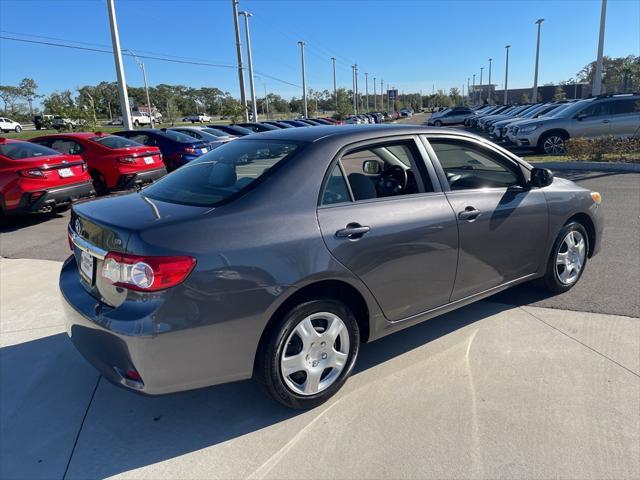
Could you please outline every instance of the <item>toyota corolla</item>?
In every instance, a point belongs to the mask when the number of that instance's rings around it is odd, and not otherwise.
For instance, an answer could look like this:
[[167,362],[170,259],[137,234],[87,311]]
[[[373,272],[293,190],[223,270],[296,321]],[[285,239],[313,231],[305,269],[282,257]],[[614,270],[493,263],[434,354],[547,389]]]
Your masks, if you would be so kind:
[[68,231],[72,254],[63,265],[59,284],[67,307],[67,332],[78,350],[111,382],[147,394],[163,394],[254,377],[274,399],[291,408],[311,408],[327,400],[343,386],[355,363],[360,345],[533,279],[556,294],[570,289],[580,280],[589,259],[599,251],[603,227],[600,195],[531,165],[490,142],[465,132],[420,127],[372,125],[279,130],[244,137],[215,149],[141,191],[74,205]]

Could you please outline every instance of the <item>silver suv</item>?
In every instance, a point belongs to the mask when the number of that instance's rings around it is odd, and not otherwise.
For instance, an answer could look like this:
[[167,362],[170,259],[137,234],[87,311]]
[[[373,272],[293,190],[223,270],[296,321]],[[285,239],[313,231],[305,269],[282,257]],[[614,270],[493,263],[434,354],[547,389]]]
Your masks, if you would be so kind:
[[553,154],[561,154],[565,152],[565,140],[574,137],[582,137],[591,138],[612,135],[618,137],[630,137],[640,134],[640,94],[621,94],[617,95],[604,95],[579,101],[549,117],[534,119],[520,123],[513,131],[513,141],[517,146],[536,148],[540,153]]

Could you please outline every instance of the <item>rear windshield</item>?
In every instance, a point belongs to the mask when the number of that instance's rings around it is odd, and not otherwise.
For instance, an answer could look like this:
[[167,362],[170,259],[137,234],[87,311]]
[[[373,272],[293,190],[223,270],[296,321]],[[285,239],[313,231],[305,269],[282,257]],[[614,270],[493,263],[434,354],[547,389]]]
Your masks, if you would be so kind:
[[139,143],[127,138],[114,135],[105,136],[95,137],[91,138],[91,140],[104,146],[108,148],[117,149],[142,146],[143,145]]
[[231,142],[219,147],[191,162],[143,190],[143,195],[156,200],[199,206],[215,206],[231,199],[234,195],[247,188],[265,174],[268,170],[289,158],[299,149],[298,143],[268,140],[243,140]]
[[14,160],[47,156],[55,156],[60,155],[60,152],[44,146],[28,142],[7,143],[0,144],[0,155],[7,157]]
[[222,131],[214,128],[206,127],[202,129],[202,130],[212,135],[219,137],[227,137],[228,133]]
[[172,130],[162,130],[160,134],[171,140],[181,143],[194,143],[194,138],[188,135]]

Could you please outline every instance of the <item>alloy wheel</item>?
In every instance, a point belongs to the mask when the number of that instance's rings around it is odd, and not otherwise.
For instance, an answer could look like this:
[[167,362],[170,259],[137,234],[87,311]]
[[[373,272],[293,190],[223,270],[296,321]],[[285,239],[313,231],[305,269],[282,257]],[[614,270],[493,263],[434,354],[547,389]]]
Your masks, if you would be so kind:
[[549,137],[544,141],[543,146],[545,153],[550,154],[561,154],[565,152],[564,139],[560,136],[554,135]]
[[568,233],[560,244],[556,257],[556,274],[560,282],[566,285],[570,285],[576,282],[581,272],[584,265],[586,254],[586,242],[584,237],[581,232],[573,230]]
[[287,339],[280,358],[280,367],[281,373],[287,387],[297,394],[305,396],[314,395],[327,389],[336,381],[345,367],[349,356],[350,347],[349,332],[343,320],[332,312],[318,312],[307,317],[297,324]]

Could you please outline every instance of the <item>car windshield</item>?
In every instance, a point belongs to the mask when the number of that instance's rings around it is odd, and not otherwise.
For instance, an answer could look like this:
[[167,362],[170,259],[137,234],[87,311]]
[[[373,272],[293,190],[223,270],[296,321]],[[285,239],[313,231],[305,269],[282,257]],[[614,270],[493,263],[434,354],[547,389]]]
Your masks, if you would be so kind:
[[9,143],[0,144],[0,155],[7,157],[13,160],[32,158],[47,156],[55,156],[60,155],[60,152],[44,146],[27,142],[13,142]]
[[529,110],[521,116],[524,118],[531,118],[537,114],[539,112],[546,108],[548,108],[548,105],[544,104],[543,104]]
[[141,146],[141,144],[132,140],[127,138],[114,135],[110,135],[108,136],[100,136],[91,138],[91,140],[104,146],[108,148],[114,149],[118,149],[132,147],[136,147]]
[[143,190],[143,195],[152,199],[174,203],[212,207],[227,201],[236,194],[244,190],[270,170],[292,156],[300,148],[298,143],[268,140],[251,140],[233,141],[215,149],[184,166]]

